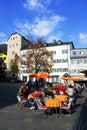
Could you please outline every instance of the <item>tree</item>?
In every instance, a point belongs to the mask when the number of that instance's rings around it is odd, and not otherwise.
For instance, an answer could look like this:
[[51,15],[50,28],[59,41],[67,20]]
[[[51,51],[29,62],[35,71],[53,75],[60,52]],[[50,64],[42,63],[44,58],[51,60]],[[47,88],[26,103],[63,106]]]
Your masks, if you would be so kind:
[[28,47],[28,51],[26,56],[27,66],[27,70],[32,73],[44,72],[49,73],[50,73],[53,65],[52,62],[52,52],[47,50],[45,46],[44,41],[43,42],[40,38],[36,43],[32,42],[31,41]]
[[6,64],[5,64],[3,59],[1,57],[0,59],[0,80],[4,80],[6,77]]
[[19,72],[19,63],[17,54],[15,54],[14,60],[13,58],[10,62],[10,71],[12,74],[13,75],[17,75]]

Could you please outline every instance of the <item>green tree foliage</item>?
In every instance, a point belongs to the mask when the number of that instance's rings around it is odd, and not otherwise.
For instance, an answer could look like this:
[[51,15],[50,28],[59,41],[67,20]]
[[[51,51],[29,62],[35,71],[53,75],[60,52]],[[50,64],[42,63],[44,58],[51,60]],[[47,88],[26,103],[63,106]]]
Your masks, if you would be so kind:
[[15,54],[14,60],[13,58],[10,62],[10,71],[12,75],[17,75],[19,72],[19,67],[18,63],[19,65],[18,58],[17,54]]
[[0,60],[0,80],[4,80],[4,79],[6,76],[6,64],[5,64],[3,59],[1,57]]

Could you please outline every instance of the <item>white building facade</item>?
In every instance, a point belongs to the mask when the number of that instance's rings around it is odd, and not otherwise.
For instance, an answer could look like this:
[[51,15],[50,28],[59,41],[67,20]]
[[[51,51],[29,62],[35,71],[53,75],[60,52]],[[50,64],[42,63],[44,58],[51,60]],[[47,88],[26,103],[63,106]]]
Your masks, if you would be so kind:
[[70,66],[70,70],[71,76],[81,77],[85,78],[85,74],[81,73],[81,70],[87,70],[87,48],[84,48],[80,49],[72,49],[70,53],[71,53],[70,56],[71,62]]
[[[72,42],[63,43],[63,42],[59,44],[57,43],[56,45],[52,44],[48,44],[46,47],[47,50],[52,52],[53,56],[53,62],[52,73],[49,74],[52,75],[52,79],[50,79],[50,82],[59,82],[61,81],[61,77],[66,73],[68,73],[66,72],[70,73],[70,50],[74,48],[74,47]],[[32,73],[27,72],[27,66],[22,64],[20,67],[20,71],[21,79],[25,81],[28,81],[29,79],[29,75]],[[25,55],[28,53],[26,52],[30,50],[28,49],[27,51],[27,48],[23,48],[21,51],[21,56],[24,60],[25,59]]]

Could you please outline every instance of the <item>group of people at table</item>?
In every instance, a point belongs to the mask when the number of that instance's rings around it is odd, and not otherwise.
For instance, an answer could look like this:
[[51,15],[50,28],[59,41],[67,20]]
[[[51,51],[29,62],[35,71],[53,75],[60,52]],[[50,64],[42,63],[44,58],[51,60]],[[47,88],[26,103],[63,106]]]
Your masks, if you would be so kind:
[[78,94],[82,91],[83,87],[82,85],[78,85],[78,87],[75,83],[73,86],[71,84],[66,86],[62,85],[64,84],[59,83],[54,87],[49,87],[46,83],[43,87],[41,91],[40,87],[38,90],[38,87],[33,89],[32,93],[30,89],[31,89],[30,85],[29,87],[28,84],[24,85],[26,84],[21,84],[19,88],[18,94],[16,95],[20,96],[21,99],[25,99],[23,98],[27,99],[27,101],[29,105],[30,109],[35,109],[36,107],[34,103],[35,98],[36,99],[40,99],[40,100],[44,107],[45,106],[50,107],[50,108],[54,107],[57,108],[62,106],[64,102],[68,102],[70,98],[73,98],[75,103],[78,97]]

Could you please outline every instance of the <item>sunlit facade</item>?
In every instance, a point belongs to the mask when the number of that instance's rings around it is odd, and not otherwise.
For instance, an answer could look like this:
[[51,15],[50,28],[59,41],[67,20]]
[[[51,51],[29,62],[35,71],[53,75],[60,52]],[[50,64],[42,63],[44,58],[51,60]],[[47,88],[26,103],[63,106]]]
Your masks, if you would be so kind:
[[[53,63],[52,72],[49,74],[52,75],[52,78],[48,80],[50,80],[50,82],[60,82],[61,80],[61,76],[62,78],[63,74],[67,72],[70,73],[70,50],[73,49],[74,49],[73,43],[71,42],[63,43],[63,42],[61,43],[56,43],[56,44],[55,46],[52,42],[50,45],[50,43],[46,45],[46,48],[47,50],[52,52],[53,58]],[[27,70],[27,69],[26,65],[23,65],[23,63],[20,67],[20,73],[21,79],[23,79],[25,81],[29,80],[29,76],[30,74]],[[26,52],[30,50],[28,49],[27,51],[27,48],[23,48],[22,50],[21,48],[21,56],[24,60],[26,54],[28,53]]]
[[[52,78],[48,80],[50,80],[50,82],[58,82],[62,81],[61,78],[65,73],[69,73],[71,76],[76,77],[74,76],[80,77],[84,77],[84,74],[79,72],[81,71],[79,70],[83,70],[83,69],[87,70],[87,50],[86,48],[82,49],[75,49],[73,43],[74,42],[65,42],[59,41],[55,43],[46,43],[45,46],[47,50],[52,52],[53,57],[53,61],[52,72],[49,74],[52,75]],[[18,33],[14,33],[9,37],[7,41],[8,45],[7,50],[7,68],[9,68],[10,62],[11,59],[14,58],[15,53],[17,53],[22,59],[26,60],[25,56],[29,50],[28,48],[29,44],[29,40],[25,38],[19,34]],[[19,74],[20,78],[24,81],[28,81],[29,79],[29,75],[31,74],[26,65],[26,63],[22,63],[24,64],[19,64]]]
[[24,46],[28,44],[29,42],[26,38],[21,35],[17,33],[13,33],[15,34],[10,34],[12,35],[8,38],[7,43],[7,57],[8,55],[7,60],[7,68],[9,71],[10,63],[11,59],[13,59],[16,53],[19,57],[20,55],[20,49]]
[[81,49],[77,48],[79,49],[72,49],[71,52],[70,57],[71,61],[70,66],[70,72],[73,77],[75,76],[78,77],[85,77],[85,74],[80,72],[83,70],[87,70],[87,48],[79,48]]

